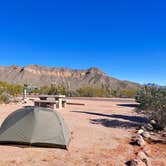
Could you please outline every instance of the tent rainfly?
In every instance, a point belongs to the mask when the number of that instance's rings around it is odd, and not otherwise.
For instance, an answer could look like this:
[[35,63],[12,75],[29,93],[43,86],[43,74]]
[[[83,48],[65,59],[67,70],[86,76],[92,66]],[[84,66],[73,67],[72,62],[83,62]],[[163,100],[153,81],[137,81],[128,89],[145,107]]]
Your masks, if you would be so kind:
[[1,126],[0,131],[0,144],[20,144],[36,146],[49,147],[53,147],[67,149],[68,146],[70,141],[70,132],[66,124],[61,116],[56,112],[50,109],[38,107],[29,107],[21,109],[20,109],[12,113],[6,118]]

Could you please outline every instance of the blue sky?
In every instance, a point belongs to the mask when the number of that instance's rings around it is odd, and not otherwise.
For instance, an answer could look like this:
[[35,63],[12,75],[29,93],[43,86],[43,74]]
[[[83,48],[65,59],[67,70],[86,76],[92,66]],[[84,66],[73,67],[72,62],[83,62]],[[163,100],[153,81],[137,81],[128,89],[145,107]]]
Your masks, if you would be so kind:
[[6,0],[0,2],[0,65],[10,65],[14,64],[23,66],[29,64],[36,64],[48,66],[60,66],[78,69],[84,69],[93,66],[97,66],[111,76],[124,80],[129,80],[143,83],[154,82],[159,84],[166,85],[166,25],[166,4],[165,0],[118,0],[114,1],[110,0],[63,0],[59,1],[55,0]]

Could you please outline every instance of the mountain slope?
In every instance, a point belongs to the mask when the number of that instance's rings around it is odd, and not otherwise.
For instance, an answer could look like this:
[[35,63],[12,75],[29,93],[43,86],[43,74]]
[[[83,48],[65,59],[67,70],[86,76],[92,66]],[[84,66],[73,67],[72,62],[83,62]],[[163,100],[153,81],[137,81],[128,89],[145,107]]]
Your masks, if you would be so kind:
[[23,67],[12,65],[14,66],[10,66],[6,67],[2,66],[0,68],[0,81],[5,81],[11,83],[28,84],[36,86],[41,86],[55,84],[57,85],[66,87],[70,89],[77,89],[81,87],[88,86],[92,86],[100,88],[110,88],[117,89],[115,88],[128,89],[134,89],[140,87],[140,85],[139,84],[127,81],[121,81],[115,78],[110,77],[104,73],[104,72],[97,68],[93,67],[86,70],[76,70],[64,68],[49,67],[36,65],[30,65]]

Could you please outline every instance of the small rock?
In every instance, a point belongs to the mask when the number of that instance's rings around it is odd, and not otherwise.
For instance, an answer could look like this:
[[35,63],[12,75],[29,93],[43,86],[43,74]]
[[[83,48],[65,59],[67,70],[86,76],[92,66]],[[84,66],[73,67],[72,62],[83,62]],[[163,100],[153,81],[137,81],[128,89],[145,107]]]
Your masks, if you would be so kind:
[[138,145],[142,147],[143,148],[146,144],[143,138],[140,134],[138,134],[132,137],[132,141],[133,143]]
[[142,135],[143,137],[148,139],[149,138],[151,137],[149,133],[149,132],[146,131],[142,133]]
[[162,130],[164,128],[158,123],[154,124],[153,125],[154,129],[157,130]]
[[130,166],[138,166],[138,160],[136,159],[132,160],[131,159]]
[[144,147],[146,144],[142,136],[140,135],[138,135],[137,138],[137,144],[142,147]]
[[141,130],[142,128],[145,132],[145,129],[146,131],[145,126],[141,126]]
[[154,120],[150,120],[150,124],[153,125],[157,124],[158,123]]
[[150,135],[154,135],[154,132],[150,132]]
[[151,166],[151,163],[149,159],[146,154],[142,151],[140,151],[137,156],[137,159],[139,159],[143,161],[146,165],[147,166]]
[[146,166],[145,163],[138,159],[135,159],[130,162],[130,166]]
[[142,151],[141,151],[137,154],[137,158],[143,160],[147,159],[147,158],[146,154]]
[[143,129],[139,129],[137,133],[140,134],[141,134],[145,131]]
[[146,155],[150,157],[151,156],[151,152],[150,147],[149,149],[146,145],[143,149],[143,151]]
[[147,123],[149,124],[146,124],[145,128],[149,131],[153,131],[154,129],[152,125],[153,124]]

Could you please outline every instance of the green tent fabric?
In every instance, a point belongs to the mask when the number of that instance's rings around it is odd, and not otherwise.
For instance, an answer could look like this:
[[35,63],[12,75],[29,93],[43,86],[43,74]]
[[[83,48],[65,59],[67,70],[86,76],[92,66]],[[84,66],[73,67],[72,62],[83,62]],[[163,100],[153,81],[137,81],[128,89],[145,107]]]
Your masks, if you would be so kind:
[[54,147],[66,149],[68,147],[70,140],[70,132],[66,124],[61,116],[55,111],[50,109],[39,107],[28,107],[26,108],[20,109],[10,114],[5,120],[2,124],[0,130],[0,144],[9,144],[7,143],[16,144],[24,144],[38,146],[50,147]]

